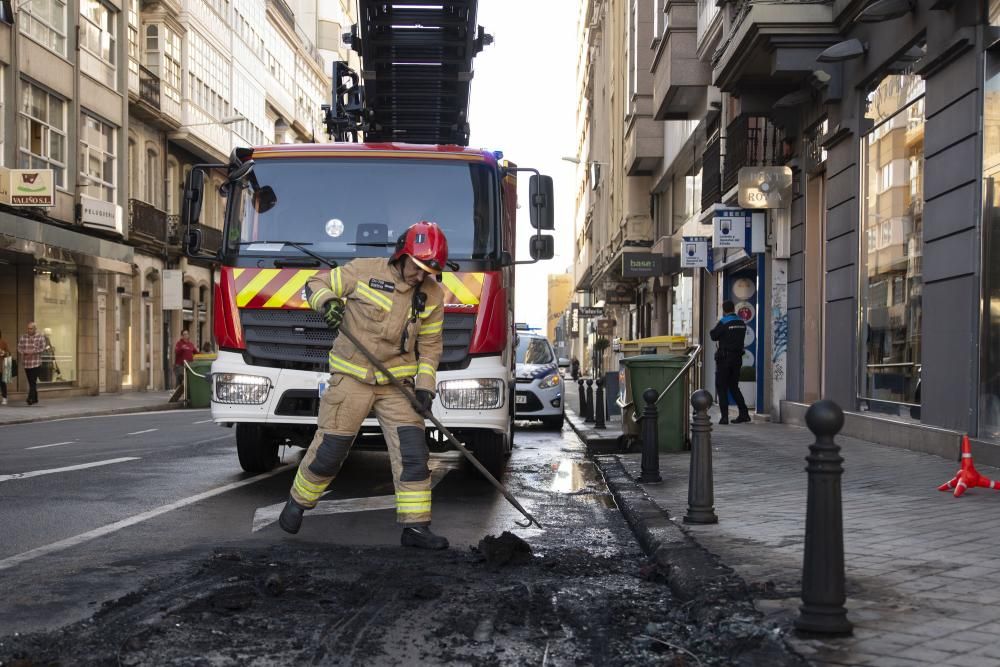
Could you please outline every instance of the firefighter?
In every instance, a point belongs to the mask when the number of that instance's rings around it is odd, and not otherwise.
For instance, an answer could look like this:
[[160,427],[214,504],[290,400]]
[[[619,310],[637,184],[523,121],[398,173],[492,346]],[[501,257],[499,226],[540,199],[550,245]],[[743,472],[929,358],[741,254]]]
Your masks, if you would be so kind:
[[413,389],[424,412],[429,412],[435,395],[437,366],[442,352],[443,292],[438,280],[447,260],[447,240],[436,223],[420,221],[398,238],[392,258],[359,258],[330,271],[329,277],[311,277],[304,291],[310,306],[321,315],[336,335],[329,354],[330,380],[320,400],[317,431],[300,465],[287,502],[279,518],[280,527],[291,534],[299,531],[304,510],[313,508],[342,465],[363,422],[373,407],[387,443],[396,493],[397,521],[403,525],[401,545],[429,549],[447,549],[448,539],[431,532],[431,480],[423,415],[418,415],[407,398],[367,361],[363,353],[344,337],[336,336],[342,322],[394,376]]
[[735,312],[735,304],[727,300],[722,303],[723,316],[710,333],[711,340],[718,342],[718,348],[715,354],[716,368],[715,380],[718,402],[721,412],[720,424],[729,424],[728,402],[730,392],[732,393],[740,413],[733,423],[742,423],[751,421],[747,406],[739,386],[739,382],[747,325]]

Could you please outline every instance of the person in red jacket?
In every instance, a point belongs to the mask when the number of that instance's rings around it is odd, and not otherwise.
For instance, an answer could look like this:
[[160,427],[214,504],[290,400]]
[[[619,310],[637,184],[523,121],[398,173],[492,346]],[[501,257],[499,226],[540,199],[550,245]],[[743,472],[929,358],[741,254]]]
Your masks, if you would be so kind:
[[185,328],[181,333],[181,337],[175,345],[175,354],[174,363],[176,386],[181,386],[184,375],[184,366],[185,362],[191,362],[195,353],[197,352],[197,348],[190,338],[189,331]]

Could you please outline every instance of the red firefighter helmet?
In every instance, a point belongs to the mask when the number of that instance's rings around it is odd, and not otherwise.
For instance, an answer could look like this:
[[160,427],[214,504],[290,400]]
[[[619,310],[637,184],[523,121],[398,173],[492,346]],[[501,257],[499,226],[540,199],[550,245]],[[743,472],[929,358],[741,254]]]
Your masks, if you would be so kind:
[[406,232],[397,239],[395,250],[390,261],[396,262],[403,255],[409,256],[418,267],[431,274],[440,274],[446,265],[448,256],[448,247],[446,238],[443,232],[436,223],[427,221],[420,221],[409,227]]

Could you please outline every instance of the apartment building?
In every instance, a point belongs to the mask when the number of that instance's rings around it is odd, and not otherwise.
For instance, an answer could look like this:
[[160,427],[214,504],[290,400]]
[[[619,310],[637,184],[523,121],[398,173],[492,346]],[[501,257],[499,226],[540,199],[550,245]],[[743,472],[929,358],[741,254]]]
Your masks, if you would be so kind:
[[[835,399],[848,413],[846,431],[872,440],[951,455],[960,434],[971,434],[985,460],[999,460],[1000,423],[997,280],[994,275],[997,142],[996,76],[1000,39],[1000,4],[993,0],[835,0],[826,3],[692,0],[584,1],[582,42],[596,45],[613,25],[622,25],[626,43],[610,50],[588,49],[581,79],[580,164],[608,163],[603,183],[583,185],[595,169],[581,169],[578,226],[577,302],[597,304],[608,291],[592,278],[602,260],[583,251],[622,228],[625,216],[611,208],[596,215],[602,187],[610,187],[608,198],[628,197],[633,188],[614,185],[630,178],[652,214],[648,237],[632,240],[660,258],[658,275],[634,278],[628,285],[628,312],[616,308],[619,336],[682,333],[707,346],[703,383],[711,384],[713,362],[707,332],[717,318],[721,300],[732,299],[750,325],[742,374],[757,411],[785,421],[800,421],[806,404],[821,397]],[[710,268],[680,268],[684,239],[713,237],[721,210],[740,210],[741,169],[745,178],[764,173],[792,175],[784,201],[773,200],[749,214],[745,248],[710,248]],[[661,131],[633,132],[635,149],[645,160],[629,159],[629,129],[651,120]],[[650,119],[642,115],[646,94],[651,95]],[[622,141],[625,151],[599,152]],[[591,88],[604,75],[616,79]]]
[[[10,341],[33,319],[53,344],[40,385],[47,395],[162,389],[172,384],[173,345],[184,328],[198,345],[212,345],[213,260],[188,260],[181,251],[180,217],[184,182],[194,163],[224,163],[235,146],[326,140],[320,107],[330,98],[330,62],[351,57],[340,41],[342,27],[353,22],[353,3],[282,0],[32,0],[0,9],[0,129],[2,166],[11,169],[0,182],[0,330]],[[45,206],[26,206],[3,189],[25,173],[17,170],[53,170]],[[224,198],[208,197],[201,217],[206,248],[211,252],[221,248]],[[15,394],[26,389],[22,376],[13,386]],[[222,174],[215,174],[212,184],[221,186]]]

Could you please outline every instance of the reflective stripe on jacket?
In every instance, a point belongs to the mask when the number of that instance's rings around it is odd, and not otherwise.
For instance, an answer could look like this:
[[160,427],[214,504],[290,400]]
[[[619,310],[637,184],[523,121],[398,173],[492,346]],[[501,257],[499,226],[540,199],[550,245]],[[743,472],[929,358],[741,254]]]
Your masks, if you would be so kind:
[[[436,392],[436,371],[443,348],[443,290],[434,277],[427,277],[419,288],[426,296],[422,309],[414,314],[414,288],[407,284],[398,270],[385,258],[359,258],[331,270],[328,277],[319,274],[307,281],[312,293],[309,302],[311,307],[320,312],[331,298],[346,302],[343,325],[398,379],[414,378],[415,388]],[[368,384],[389,384],[389,379],[373,368],[362,352],[343,336],[337,336],[329,354],[330,372],[348,375]]]

